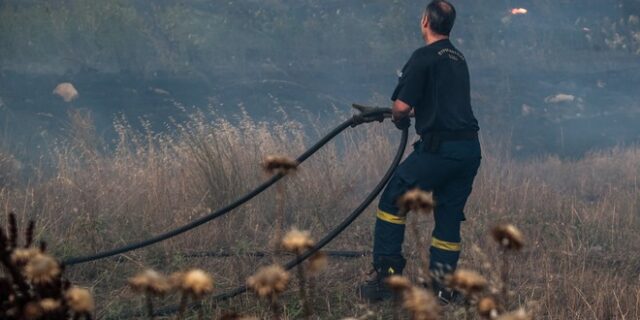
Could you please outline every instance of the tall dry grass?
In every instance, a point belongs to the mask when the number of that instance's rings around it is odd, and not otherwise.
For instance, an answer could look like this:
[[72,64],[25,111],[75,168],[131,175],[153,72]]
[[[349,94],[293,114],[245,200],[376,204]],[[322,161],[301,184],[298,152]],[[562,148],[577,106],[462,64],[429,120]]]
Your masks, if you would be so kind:
[[[38,219],[37,238],[46,239],[52,252],[61,257],[80,255],[111,248],[165,231],[223,206],[266,178],[259,165],[267,154],[299,155],[319,134],[328,130],[332,123],[311,130],[294,121],[272,123],[255,121],[245,115],[233,122],[213,117],[205,111],[191,115],[187,122],[171,124],[164,133],[135,129],[122,118],[113,124],[119,136],[113,148],[106,148],[96,133],[87,114],[72,112],[67,137],[50,149],[56,163],[53,175],[40,174],[26,183],[1,188],[0,201],[3,211],[14,210],[22,220]],[[468,219],[463,228],[465,250],[460,266],[481,271],[493,281],[499,281],[498,267],[493,265],[498,252],[486,233],[497,222],[510,222],[522,228],[529,241],[525,251],[510,267],[511,306],[526,305],[541,319],[640,319],[640,256],[635,254],[640,248],[639,190],[637,180],[640,175],[640,148],[616,149],[593,153],[579,160],[564,160],[552,157],[517,161],[504,152],[505,148],[487,137],[484,141],[484,160],[466,211]],[[140,307],[125,286],[126,278],[145,266],[167,271],[197,265],[211,272],[220,288],[234,287],[255,271],[256,266],[272,263],[271,259],[246,256],[239,253],[267,249],[276,209],[275,190],[269,190],[228,216],[179,237],[120,257],[69,268],[70,279],[95,289],[100,316],[116,318],[121,311]],[[378,180],[394,153],[399,134],[389,125],[375,124],[351,130],[302,165],[296,174],[285,178],[285,224],[310,230],[319,237],[343,218]],[[354,302],[355,286],[369,266],[368,258],[352,260],[332,259],[329,270],[320,275],[315,310],[325,318],[364,315],[374,310],[373,318],[389,317],[391,308],[360,306]],[[374,214],[361,217],[347,232],[330,245],[331,249],[370,250]],[[226,309],[268,315],[268,307],[256,305],[252,299],[241,297],[221,305],[214,313]],[[224,249],[240,254],[224,259],[187,259],[181,254]],[[285,295],[284,315],[293,319],[302,315],[294,294]],[[408,272],[415,277],[418,261],[412,258]],[[407,254],[418,257],[410,239],[406,247]],[[448,308],[449,318],[455,318],[457,310]]]

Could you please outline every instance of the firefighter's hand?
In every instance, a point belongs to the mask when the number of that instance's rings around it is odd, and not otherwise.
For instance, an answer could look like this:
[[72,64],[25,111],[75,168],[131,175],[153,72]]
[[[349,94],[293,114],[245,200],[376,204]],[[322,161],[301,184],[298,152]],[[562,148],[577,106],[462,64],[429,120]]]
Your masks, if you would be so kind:
[[392,118],[392,121],[399,130],[404,130],[410,127],[411,126],[411,122],[410,117],[406,116],[399,119]]
[[363,123],[368,123],[376,121],[379,122],[383,122],[385,118],[390,117],[392,112],[391,113],[391,108],[384,108],[370,107],[357,104],[353,104],[352,107],[359,111],[359,114],[354,115],[353,118],[354,124],[352,124],[352,128]]

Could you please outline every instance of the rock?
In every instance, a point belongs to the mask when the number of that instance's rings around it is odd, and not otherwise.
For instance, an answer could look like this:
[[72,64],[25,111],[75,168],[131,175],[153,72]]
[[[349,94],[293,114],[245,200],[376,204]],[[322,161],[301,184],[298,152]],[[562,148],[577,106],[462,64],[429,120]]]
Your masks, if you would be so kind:
[[169,96],[170,94],[170,92],[166,90],[159,88],[150,87],[148,88],[156,94],[160,95],[164,95]]
[[576,98],[575,97],[574,95],[560,93],[555,95],[545,98],[545,102],[548,103],[554,103],[554,104],[570,102],[574,102]]
[[78,98],[79,95],[78,92],[72,84],[67,82],[65,82],[57,85],[55,89],[53,90],[53,94],[55,94],[61,97],[62,97],[65,102],[70,102]]

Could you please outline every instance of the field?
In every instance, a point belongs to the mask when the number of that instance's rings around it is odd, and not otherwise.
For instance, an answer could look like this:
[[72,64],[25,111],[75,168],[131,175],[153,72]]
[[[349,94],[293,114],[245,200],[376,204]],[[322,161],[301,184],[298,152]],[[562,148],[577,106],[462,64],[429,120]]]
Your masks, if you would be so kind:
[[[165,134],[134,130],[124,119],[113,123],[119,139],[109,146],[95,133],[89,114],[73,110],[64,136],[45,153],[55,169],[37,168],[25,177],[18,177],[19,164],[6,153],[0,158],[3,183],[0,195],[3,216],[14,210],[22,223],[29,219],[37,220],[36,239],[47,241],[51,252],[59,258],[93,253],[161,233],[223,206],[268,177],[259,166],[266,155],[279,154],[295,157],[334,124],[321,124],[311,130],[292,120],[279,123],[256,122],[244,115],[235,122],[213,120],[208,113],[194,113],[187,122],[169,125]],[[640,149],[633,147],[594,152],[582,158],[570,160],[551,157],[523,160],[512,159],[500,139],[484,135],[483,139],[483,163],[466,211],[468,220],[463,226],[464,248],[462,267],[478,271],[497,284],[499,253],[488,232],[495,225],[504,221],[518,226],[526,236],[525,250],[512,258],[510,266],[510,310],[523,306],[539,319],[640,319],[640,257],[634,253],[640,249],[639,189]],[[256,257],[244,253],[270,251],[278,203],[275,187],[227,216],[171,240],[115,258],[67,268],[66,275],[73,283],[91,288],[96,297],[98,317],[104,319],[144,310],[144,301],[127,287],[127,278],[149,267],[167,273],[194,267],[204,268],[214,276],[217,294],[243,283],[259,266],[289,260],[291,256]],[[310,231],[315,239],[321,237],[355,207],[386,170],[399,140],[399,132],[390,125],[373,124],[348,131],[282,181],[286,230],[293,226]],[[388,304],[369,306],[355,298],[355,289],[370,268],[368,256],[354,259],[330,258],[328,267],[316,280],[313,307],[321,319],[360,317],[371,319],[389,319],[392,307]],[[371,247],[374,206],[326,249],[368,251]],[[206,313],[217,317],[228,311],[268,318],[270,309],[249,293],[216,305],[206,303]],[[302,317],[295,284],[283,297],[286,318]],[[203,252],[231,252],[227,258],[188,257]],[[463,310],[445,307],[445,319],[458,318]],[[409,233],[405,254],[418,257]],[[417,258],[410,258],[408,275],[415,279]],[[180,299],[171,295],[158,304],[175,305]],[[432,221],[422,221],[421,228],[428,238]]]

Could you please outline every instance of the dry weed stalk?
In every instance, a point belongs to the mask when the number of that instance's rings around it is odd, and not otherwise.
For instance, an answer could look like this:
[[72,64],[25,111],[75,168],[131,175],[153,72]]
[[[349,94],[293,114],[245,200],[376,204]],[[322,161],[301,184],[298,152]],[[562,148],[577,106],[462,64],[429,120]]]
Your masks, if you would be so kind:
[[133,291],[146,295],[145,296],[148,318],[153,319],[154,318],[153,297],[157,296],[161,297],[167,294],[172,288],[172,287],[168,279],[163,275],[151,269],[149,269],[138,274],[134,277],[129,279],[128,282]]
[[311,304],[315,306],[317,295],[317,277],[321,272],[327,268],[328,264],[328,257],[326,253],[321,251],[318,251],[308,259],[307,267],[307,271],[309,275],[309,293],[310,291],[309,299]]
[[82,316],[89,317],[95,308],[95,303],[91,294],[87,289],[76,287],[71,287],[65,294],[66,303],[69,307],[75,314],[74,319]]
[[[270,155],[265,158],[262,164],[262,166],[265,172],[272,175],[274,174],[286,176],[296,171],[299,164],[296,160],[283,156]],[[276,207],[275,228],[272,240],[273,245],[277,252],[277,242],[281,239],[284,220],[285,200],[286,202],[284,184],[279,182],[276,187]]]
[[247,279],[247,287],[252,291],[260,298],[268,300],[275,319],[282,319],[278,298],[287,288],[290,278],[289,273],[279,265],[272,265],[270,266],[262,267],[252,276]]
[[6,271],[6,277],[0,277],[0,319],[14,320],[23,319],[47,319],[56,320],[85,318],[91,319],[95,306],[92,296],[88,290],[70,286],[69,282],[62,278],[63,268],[54,258],[45,253],[46,245],[42,244],[37,248],[32,247],[35,224],[31,220],[24,232],[25,245],[19,248],[18,239],[18,226],[15,214],[9,213],[8,228],[6,234],[4,228],[0,228],[0,262]]
[[492,319],[498,316],[498,305],[496,301],[493,297],[483,297],[478,301],[476,306],[478,314],[485,319]]
[[411,289],[412,285],[409,279],[403,276],[394,275],[389,277],[385,280],[386,283],[393,292],[394,314],[393,316],[395,320],[400,319],[401,315],[400,313],[402,305],[402,298],[405,293],[406,292]]
[[440,319],[440,306],[435,297],[428,291],[420,287],[413,286],[406,290],[403,295],[403,308],[408,311],[412,320],[436,320]]
[[265,171],[270,174],[277,174],[286,175],[292,173],[296,171],[299,164],[296,160],[285,156],[269,155],[264,160],[262,166]]
[[523,309],[518,309],[518,310],[506,313],[499,316],[494,319],[496,320],[531,320],[533,319],[532,315]]
[[521,231],[513,225],[509,224],[502,224],[495,227],[490,231],[493,238],[498,244],[501,250],[502,259],[501,272],[501,294],[502,304],[505,308],[509,307],[508,287],[509,277],[509,253],[521,251],[525,243],[524,237]]
[[427,271],[429,268],[429,264],[426,253],[426,249],[428,246],[419,229],[419,216],[422,215],[427,216],[432,214],[435,207],[432,193],[423,191],[419,189],[413,189],[404,194],[398,201],[398,205],[400,209],[400,214],[405,216],[410,212],[415,212],[415,219],[411,224],[411,228],[418,252],[421,265],[418,271],[419,278],[419,282],[427,286],[431,285],[431,278]]
[[483,292],[488,286],[488,281],[481,275],[475,271],[463,269],[458,269],[452,274],[447,276],[445,279],[448,285],[451,289],[456,290],[464,295],[471,304],[470,304],[465,306],[464,310],[465,314],[465,319],[468,319],[471,313],[471,305],[478,302],[479,294]]
[[245,316],[240,314],[234,313],[224,313],[220,318],[220,320],[259,320],[259,318],[252,316]]
[[483,276],[476,272],[471,270],[461,269],[457,269],[452,275],[448,276],[448,283],[450,287],[461,292],[468,298],[473,298],[475,297],[487,288],[488,282]]
[[398,200],[398,204],[400,208],[401,215],[405,215],[409,212],[421,213],[428,214],[432,213],[435,207],[435,203],[433,199],[433,194],[430,192],[426,192],[417,188],[411,190],[407,192]]
[[[182,293],[179,310],[178,319],[183,319],[185,311],[186,311],[189,299],[190,299],[199,304],[202,298],[207,295],[212,293],[214,288],[214,283],[212,277],[204,271],[200,269],[193,269],[186,272],[175,273],[175,274],[171,276],[171,279],[177,290],[178,290]],[[201,320],[204,318],[202,306],[198,305],[198,319]]]
[[[293,227],[283,238],[281,244],[282,248],[287,251],[295,254],[299,258],[301,254],[313,246],[314,242],[310,235],[310,231],[301,231]],[[311,318],[312,312],[309,300],[307,296],[307,290],[306,285],[307,281],[304,266],[300,264],[296,267],[297,271],[299,284],[300,298],[302,303],[304,316],[307,319]]]

